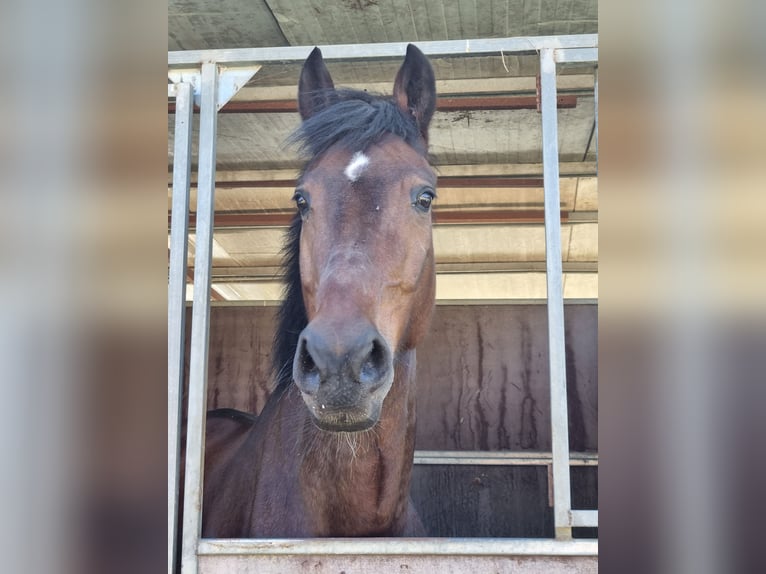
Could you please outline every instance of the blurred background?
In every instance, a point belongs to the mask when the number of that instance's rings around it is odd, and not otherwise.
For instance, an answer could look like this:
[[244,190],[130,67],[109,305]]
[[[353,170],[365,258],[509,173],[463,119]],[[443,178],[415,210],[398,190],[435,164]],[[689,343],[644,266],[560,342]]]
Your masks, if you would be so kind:
[[[182,19],[178,4],[6,1],[0,20],[0,244],[2,312],[0,319],[0,386],[4,406],[0,433],[3,572],[134,572],[165,568],[165,437],[167,238],[168,114],[166,89],[167,49],[188,49],[184,34],[211,19],[195,14]],[[702,1],[603,3],[599,6],[599,244],[600,562],[606,572],[764,572],[766,567],[759,549],[764,502],[764,359],[766,346],[764,158],[766,154],[764,3],[737,1],[724,4]],[[489,35],[550,33],[534,29],[515,31],[509,26]],[[295,18],[285,11],[280,28],[287,35]],[[260,45],[241,32],[244,45]],[[453,66],[454,81],[465,80]],[[481,14],[476,30],[490,18]]]

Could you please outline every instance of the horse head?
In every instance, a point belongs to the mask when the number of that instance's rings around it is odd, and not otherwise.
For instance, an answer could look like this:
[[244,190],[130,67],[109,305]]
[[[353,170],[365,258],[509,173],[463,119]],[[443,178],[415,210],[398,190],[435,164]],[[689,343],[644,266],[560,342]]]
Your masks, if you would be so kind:
[[307,323],[297,339],[291,373],[316,426],[327,431],[361,431],[377,424],[385,398],[393,385],[397,358],[415,347],[427,329],[434,303],[435,277],[432,237],[431,204],[435,196],[436,176],[427,159],[428,127],[436,102],[434,74],[426,57],[411,44],[394,83],[393,97],[373,96],[364,92],[336,90],[319,49],[315,48],[304,64],[299,85],[299,108],[303,121],[295,137],[309,157],[294,193],[300,228],[297,257],[300,271],[300,285]]

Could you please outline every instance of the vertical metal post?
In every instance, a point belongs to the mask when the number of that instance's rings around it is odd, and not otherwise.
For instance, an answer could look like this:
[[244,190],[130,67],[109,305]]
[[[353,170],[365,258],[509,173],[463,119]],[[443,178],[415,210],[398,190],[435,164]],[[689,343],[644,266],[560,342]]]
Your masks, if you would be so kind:
[[542,49],[540,55],[542,127],[544,180],[544,203],[549,357],[552,439],[552,454],[555,534],[557,539],[571,539],[571,516],[568,425],[566,379],[565,343],[560,213],[556,89],[556,66],[553,49]]
[[217,90],[218,72],[216,63],[206,63],[202,65],[200,88],[201,94],[200,108],[198,188],[194,288],[188,402],[184,506],[182,545],[182,574],[198,574],[197,548],[201,532],[205,422],[208,364],[208,349],[214,204],[217,113]]
[[598,121],[599,109],[598,86],[598,66],[596,66],[594,70],[594,119],[595,123],[594,134],[594,138],[596,157],[596,169],[598,169],[598,159],[599,155],[598,140]]
[[180,428],[184,357],[186,268],[187,255],[192,123],[193,112],[192,87],[190,83],[179,83],[175,85],[176,95],[172,204],[168,299],[168,573],[173,574],[175,567],[179,488]]

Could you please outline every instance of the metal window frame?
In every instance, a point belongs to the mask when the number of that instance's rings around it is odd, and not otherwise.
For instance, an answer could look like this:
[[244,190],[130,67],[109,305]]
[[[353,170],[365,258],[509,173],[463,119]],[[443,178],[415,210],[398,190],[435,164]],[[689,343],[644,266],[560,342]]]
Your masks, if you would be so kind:
[[[433,554],[490,555],[541,555],[594,556],[599,552],[597,540],[571,540],[571,527],[598,525],[598,512],[571,509],[564,334],[556,93],[556,63],[598,61],[598,35],[580,35],[418,42],[418,47],[428,56],[538,53],[540,58],[549,358],[550,374],[552,453],[550,457],[553,478],[555,539],[445,539],[337,540],[329,539],[285,540],[201,540],[203,469],[214,202],[217,112],[266,62],[304,61],[314,46],[168,52],[168,96],[176,100],[168,323],[169,353],[168,375],[169,457],[168,523],[169,527],[169,573],[174,571],[178,482],[184,326],[183,297],[185,286],[191,154],[191,99],[200,106],[198,196],[187,431],[181,570],[182,574],[197,574],[200,555],[350,554],[354,555]],[[354,45],[320,45],[325,59],[372,59],[402,57],[406,52],[407,42]],[[596,93],[596,129],[598,114]]]
[[169,95],[176,99],[172,208],[171,248],[169,266],[168,301],[168,516],[168,569],[172,571],[176,547],[176,517],[178,513],[178,484],[180,461],[181,402],[184,364],[185,300],[187,251],[188,239],[189,187],[191,168],[191,136],[193,115],[192,87],[189,83],[182,82],[169,86]]

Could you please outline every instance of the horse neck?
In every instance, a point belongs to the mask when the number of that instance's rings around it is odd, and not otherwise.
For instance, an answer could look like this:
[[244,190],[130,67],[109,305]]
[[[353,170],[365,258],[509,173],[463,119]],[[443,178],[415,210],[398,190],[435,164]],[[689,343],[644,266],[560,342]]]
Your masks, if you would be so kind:
[[299,446],[294,454],[305,509],[312,517],[317,536],[351,536],[379,532],[381,536],[393,534],[401,527],[406,515],[414,449],[415,419],[415,353],[413,349],[399,355],[396,361],[394,382],[384,402],[379,422],[372,430],[356,433],[330,433],[319,430],[310,422],[308,413],[296,388],[290,395],[302,404],[289,406],[291,410],[304,413],[305,420],[293,428],[299,428],[300,436],[295,436]]

